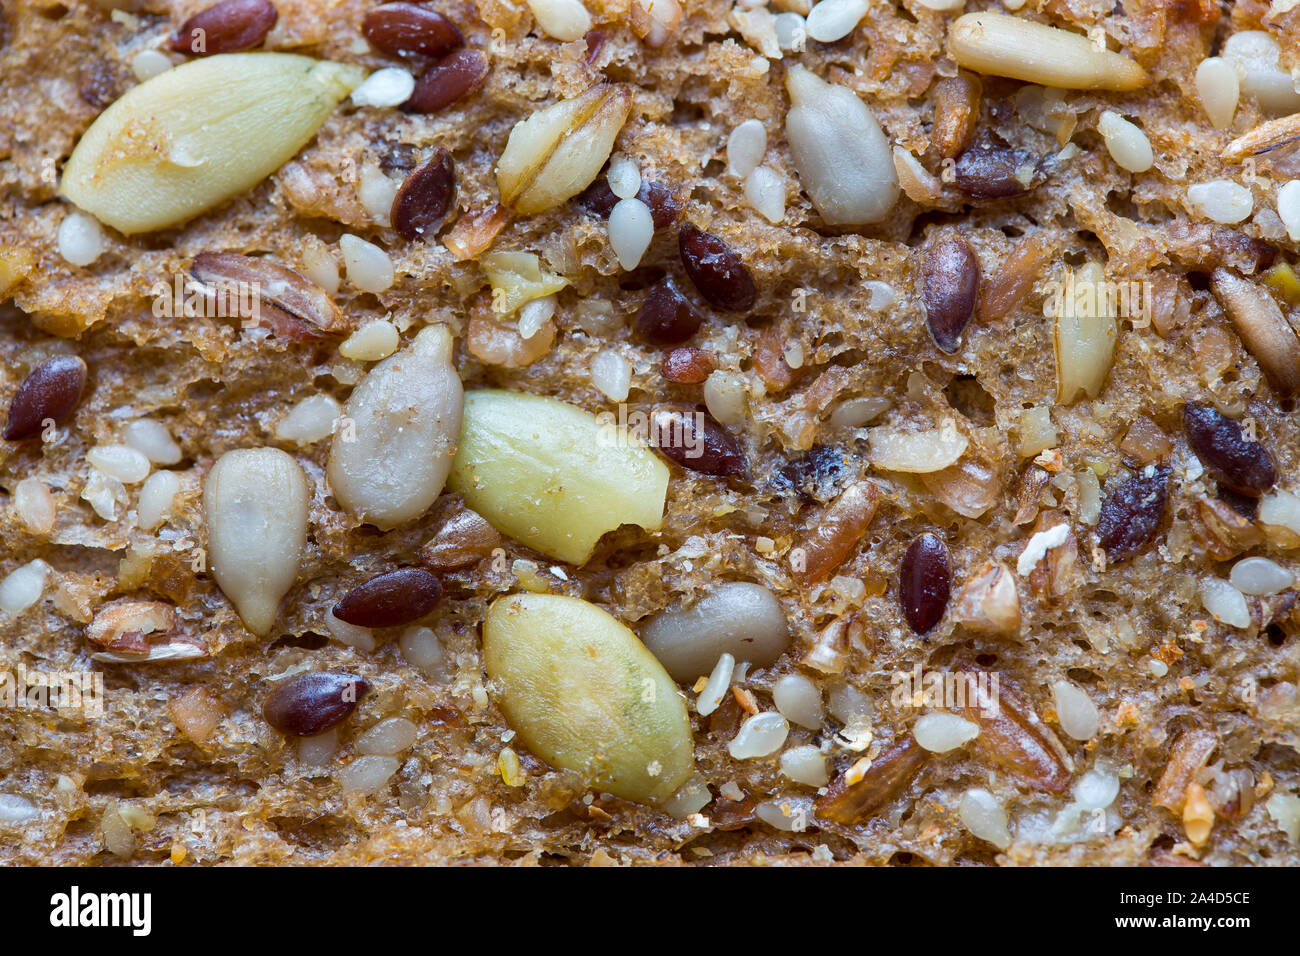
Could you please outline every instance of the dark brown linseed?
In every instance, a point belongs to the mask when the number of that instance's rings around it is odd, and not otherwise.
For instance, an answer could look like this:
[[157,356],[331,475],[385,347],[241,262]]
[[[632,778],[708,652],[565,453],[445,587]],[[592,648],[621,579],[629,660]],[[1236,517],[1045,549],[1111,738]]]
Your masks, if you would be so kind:
[[334,672],[313,672],[298,675],[277,686],[263,704],[263,718],[276,730],[286,735],[309,736],[321,733],[342,722],[354,711],[359,701],[370,689],[367,682],[355,676]]
[[437,112],[450,106],[471,92],[483,83],[490,71],[488,59],[481,51],[474,49],[462,49],[450,53],[426,67],[417,80],[413,93],[401,108],[408,112],[424,114]]
[[432,236],[445,219],[452,205],[455,193],[456,181],[454,160],[447,149],[439,147],[433,155],[407,176],[395,197],[391,213],[391,222],[396,232],[409,241]]
[[271,0],[223,0],[200,11],[185,21],[171,38],[170,43],[173,50],[196,56],[205,56],[243,51],[260,46],[278,20],[278,12]]
[[87,365],[79,356],[63,355],[48,360],[31,371],[20,385],[10,404],[7,424],[2,435],[5,441],[23,441],[39,436],[47,420],[60,424],[74,412],[81,399],[87,379]]
[[390,2],[373,8],[366,13],[362,25],[363,36],[377,49],[394,56],[414,54],[432,57],[440,57],[464,45],[464,36],[455,23],[443,14],[422,3],[402,2]]
[[442,592],[441,584],[435,575],[421,568],[401,568],[377,576],[351,590],[333,609],[334,616],[347,623],[363,627],[390,627],[408,624],[428,614],[436,604]]

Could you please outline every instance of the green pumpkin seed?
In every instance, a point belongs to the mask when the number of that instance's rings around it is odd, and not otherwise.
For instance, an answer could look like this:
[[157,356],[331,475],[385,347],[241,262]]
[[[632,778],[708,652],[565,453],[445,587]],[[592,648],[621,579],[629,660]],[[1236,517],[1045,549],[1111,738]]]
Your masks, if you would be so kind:
[[501,683],[501,706],[510,725],[531,751],[553,766],[583,774],[593,787],[636,802],[658,803],[669,799],[694,771],[693,741],[685,703],[670,676],[629,629],[606,612],[580,599],[554,595],[518,594],[497,599],[486,616],[482,635],[487,674]]
[[60,192],[94,217],[128,235],[174,226],[252,188],[294,156],[313,136],[335,106],[359,84],[367,72],[359,67],[291,54],[261,52],[218,55],[192,61],[158,75],[131,89],[101,114],[82,137],[65,167]]

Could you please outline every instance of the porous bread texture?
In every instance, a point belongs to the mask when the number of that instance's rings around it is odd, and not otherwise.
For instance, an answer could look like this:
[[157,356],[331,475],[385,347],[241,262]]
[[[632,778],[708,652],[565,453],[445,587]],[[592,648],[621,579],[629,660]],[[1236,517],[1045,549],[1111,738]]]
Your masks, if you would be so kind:
[[[715,791],[703,825],[602,796],[520,750],[525,784],[506,787],[496,763],[508,730],[484,677],[478,629],[490,600],[519,587],[512,561],[548,562],[507,541],[508,560],[445,573],[448,595],[430,620],[449,656],[445,676],[432,679],[406,662],[389,632],[370,653],[322,638],[330,607],[365,576],[416,560],[450,504],[379,536],[330,501],[323,473],[328,441],[302,449],[276,441],[273,426],[301,398],[324,391],[343,402],[365,366],[338,357],[334,341],[296,345],[243,333],[230,320],[155,318],[152,290],[203,250],[269,254],[297,268],[309,243],[355,232],[389,250],[399,278],[378,296],[342,284],[335,301],[357,324],[390,315],[408,339],[427,322],[451,326],[466,388],[491,385],[557,397],[594,412],[610,407],[587,372],[596,352],[613,347],[634,365],[632,404],[700,400],[700,386],[670,386],[657,373],[663,352],[634,342],[626,324],[599,336],[581,330],[579,303],[600,298],[630,320],[657,268],[680,277],[675,228],[658,232],[637,277],[620,272],[600,220],[574,204],[507,224],[492,248],[533,251],[572,283],[559,297],[557,344],[536,364],[512,371],[485,367],[463,347],[468,317],[487,302],[486,277],[435,241],[408,243],[373,223],[356,196],[364,161],[400,177],[436,145],[455,155],[461,214],[497,202],[493,166],[513,125],[536,105],[578,93],[602,76],[634,88],[635,108],[615,147],[686,202],[682,219],[723,237],[745,261],[761,292],[750,316],[711,312],[692,344],[710,348],[757,390],[743,436],[752,480],[733,485],[674,467],[663,531],[609,534],[589,564],[547,577],[556,592],[585,596],[630,625],[721,580],[757,580],[778,593],[792,624],[792,651],[746,683],[766,710],[774,680],[793,669],[827,623],[855,614],[866,627],[838,676],[802,669],[828,694],[846,682],[872,697],[875,741],[902,739],[918,712],[891,704],[891,674],[970,658],[1016,681],[1052,728],[1050,685],[1064,678],[1085,687],[1103,717],[1095,742],[1067,742],[1077,773],[1102,766],[1122,775],[1116,825],[1100,838],[1060,844],[1014,843],[1004,862],[1090,865],[1163,861],[1184,838],[1181,821],[1149,800],[1181,730],[1207,726],[1220,738],[1213,758],[1291,794],[1300,789],[1297,712],[1260,707],[1272,686],[1300,683],[1300,638],[1289,620],[1281,644],[1211,622],[1197,634],[1199,580],[1227,570],[1202,552],[1189,529],[1194,502],[1215,495],[1210,479],[1179,469],[1166,528],[1134,561],[1099,572],[1089,560],[1091,531],[1078,521],[1077,473],[1091,460],[1117,470],[1128,425],[1146,415],[1175,440],[1175,462],[1190,462],[1178,421],[1183,400],[1212,400],[1253,417],[1287,488],[1297,470],[1300,429],[1200,280],[1179,286],[1191,307],[1165,334],[1124,323],[1102,396],[1051,411],[1066,464],[1041,500],[1074,525],[1082,557],[1067,595],[1052,604],[1021,580],[1025,626],[1019,642],[977,638],[945,620],[923,641],[906,628],[897,602],[897,563],[918,532],[945,533],[958,587],[990,559],[1015,560],[1033,526],[1015,526],[1020,411],[1054,402],[1051,332],[1035,293],[1015,313],[976,320],[953,356],[934,348],[919,305],[919,247],[943,229],[959,229],[991,275],[1024,237],[1051,243],[1049,278],[1086,259],[1106,262],[1109,275],[1139,280],[1204,272],[1221,261],[1253,270],[1261,227],[1211,228],[1187,211],[1186,184],[1234,174],[1217,159],[1222,146],[1264,117],[1245,99],[1230,130],[1213,131],[1195,98],[1194,67],[1230,29],[1260,28],[1266,2],[1232,4],[1231,23],[1196,20],[1197,3],[1048,1],[1042,13],[1057,24],[1120,31],[1154,82],[1138,94],[1066,93],[1079,150],[1026,197],[971,205],[948,183],[934,210],[903,199],[882,227],[855,233],[823,229],[800,187],[781,128],[786,105],[782,61],[758,56],[725,0],[694,1],[668,44],[650,50],[627,29],[627,3],[588,2],[601,43],[540,38],[525,7],[494,0],[441,6],[493,60],[485,87],[440,116],[340,107],[296,159],[252,191],[179,228],[127,239],[109,232],[106,250],[90,269],[71,268],[57,253],[57,168],[101,109],[133,83],[128,62],[202,4],[142,1],[126,16],[84,3],[53,19],[28,0],[8,5],[0,143],[0,242],[34,251],[38,263],[0,312],[0,395],[7,401],[27,368],[54,351],[76,350],[92,369],[86,399],[60,442],[41,448],[0,444],[0,575],[38,557],[55,569],[44,601],[1,628],[0,669],[103,670],[104,714],[0,709],[0,792],[25,795],[41,809],[39,821],[1,830],[6,863],[112,863],[98,827],[112,800],[155,814],[130,861],[243,864],[494,863],[799,864],[825,858],[855,862],[994,863],[996,851],[960,826],[956,806],[967,788],[988,788],[1016,822],[1066,806],[1070,795],[1038,792],[968,749],[931,761],[903,791],[864,822],[783,833],[754,819],[758,801],[814,796],[783,778],[774,760],[733,761],[725,750],[743,714],[734,698],[694,726],[699,770]],[[980,519],[960,518],[912,478],[872,473],[883,498],[867,537],[827,586],[797,587],[784,557],[818,509],[776,477],[812,446],[840,446],[864,469],[864,437],[825,420],[831,403],[864,394],[895,402],[877,423],[913,429],[957,414],[977,456],[1001,469],[1002,500]],[[201,539],[200,479],[225,450],[281,446],[302,464],[314,493],[304,568],[267,640],[248,634],[210,576],[190,570]],[[929,142],[934,82],[955,69],[943,55],[946,17],[880,3],[850,38],[800,53],[799,63],[864,97],[889,138],[941,172]],[[87,476],[84,454],[137,414],[163,420],[183,447],[181,508],[156,534],[134,528],[134,496],[117,521],[102,521],[78,496]],[[373,688],[342,730],[340,756],[328,768],[309,768],[259,714],[271,677],[296,666],[353,672]],[[95,664],[81,631],[102,604],[127,595],[172,602],[211,656],[179,664]],[[392,61],[356,45],[367,2],[284,0],[268,47],[379,67]],[[335,778],[364,728],[395,714],[413,718],[421,732],[390,784],[375,795],[342,794]],[[749,117],[768,128],[767,164],[787,182],[787,217],[773,226],[752,211],[724,164],[727,133]],[[1238,823],[1219,820],[1199,860],[1213,864],[1300,863],[1300,855],[1259,804]],[[980,128],[1044,157],[1061,147],[1016,112],[1017,83],[985,77]],[[1132,178],[1110,161],[1094,125],[1108,107],[1146,129],[1158,158],[1153,172]],[[199,684],[228,710],[211,739],[197,746],[177,731],[166,702]],[[48,537],[28,533],[9,506],[15,483],[33,474],[50,484],[60,510]],[[789,388],[765,386],[753,361],[763,334],[802,342],[806,362]],[[1255,208],[1268,208],[1291,159],[1260,160]],[[1300,12],[1269,18],[1287,64],[1296,63]],[[888,282],[897,299],[887,310],[868,309],[865,280]],[[1152,674],[1152,652],[1174,643],[1167,677]],[[862,755],[831,747],[836,776]],[[1228,352],[1212,369],[1201,359],[1209,342]],[[1289,239],[1268,239],[1285,258],[1300,251]],[[821,739],[795,727],[789,746]],[[717,795],[731,781],[744,798]]]

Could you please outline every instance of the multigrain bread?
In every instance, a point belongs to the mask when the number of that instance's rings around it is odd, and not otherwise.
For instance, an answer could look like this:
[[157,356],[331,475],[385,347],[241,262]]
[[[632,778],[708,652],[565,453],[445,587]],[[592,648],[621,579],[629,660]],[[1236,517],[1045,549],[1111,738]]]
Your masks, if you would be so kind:
[[[0,221],[0,393],[14,418],[21,383],[52,357],[79,355],[86,368],[79,404],[31,439],[0,442],[0,662],[7,672],[102,673],[102,705],[54,710],[29,693],[0,710],[0,820],[7,863],[573,863],[1294,864],[1300,860],[1300,653],[1291,574],[1299,538],[1294,407],[1297,217],[1281,188],[1294,175],[1288,128],[1272,125],[1222,159],[1229,143],[1300,107],[1286,87],[1300,24],[1289,2],[1023,2],[1013,14],[1110,45],[1091,89],[1046,90],[1003,54],[950,49],[955,20],[989,4],[823,2],[799,35],[800,0],[763,4],[585,3],[589,24],[567,4],[439,4],[491,66],[484,80],[433,113],[341,102],[285,166],[181,224],[127,234],[79,219],[59,188],[71,154],[96,118],[151,71],[195,59],[169,42],[199,3],[4,3]],[[583,555],[558,561],[468,509],[469,479],[411,518],[369,519],[337,500],[329,459],[349,422],[334,422],[378,358],[441,325],[467,397],[485,388],[553,398],[593,413],[708,408],[705,462],[666,447],[663,521],[624,522]],[[506,674],[485,671],[483,624],[494,601],[524,591],[583,598],[626,625],[670,667],[673,614],[725,594],[728,581],[760,585],[770,596],[685,620],[747,667],[675,671],[695,764],[677,798],[652,806],[546,760]],[[302,554],[270,616],[235,606],[212,571],[213,468],[223,454],[276,448],[229,471],[307,519],[283,540]],[[605,82],[630,102],[611,152],[574,198],[520,214],[524,187],[496,170],[516,123]],[[430,57],[389,55],[362,38],[369,2],[283,2],[259,49],[420,74]],[[168,308],[176,280],[258,269],[230,253],[310,275],[293,307],[269,295],[260,321]],[[432,607],[402,626],[351,626],[332,612],[362,583],[399,568],[422,568],[395,593]],[[443,221],[388,225],[395,189],[431,160],[454,166],[454,206]],[[624,157],[633,160],[658,229],[627,270],[610,240]],[[550,307],[493,315],[522,282],[488,274],[491,252],[535,253],[542,272],[566,280]],[[836,94],[806,82],[808,126],[787,123],[800,74],[851,92],[881,127],[840,129],[818,112]],[[284,690],[299,673],[347,675],[355,699],[322,715]],[[905,677],[967,674],[999,707],[914,695]],[[1133,290],[1131,300],[1057,319],[1063,289]],[[1250,30],[1272,37],[1281,58],[1255,52],[1203,63]],[[837,200],[836,184],[885,206],[873,223]],[[148,451],[152,499],[125,444]],[[264,151],[272,129],[246,128],[247,154]],[[245,548],[256,574],[260,536],[218,551]]]

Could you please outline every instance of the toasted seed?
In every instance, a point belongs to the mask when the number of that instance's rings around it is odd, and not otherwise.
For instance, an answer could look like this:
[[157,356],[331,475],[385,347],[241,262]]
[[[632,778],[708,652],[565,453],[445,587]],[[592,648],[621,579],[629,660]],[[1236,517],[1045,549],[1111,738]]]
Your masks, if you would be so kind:
[[652,288],[638,312],[634,324],[634,331],[639,338],[652,345],[659,346],[673,345],[686,341],[697,332],[703,320],[701,316],[679,290],[671,277],[666,277]]
[[436,113],[452,105],[480,86],[486,79],[490,71],[490,64],[485,54],[478,50],[465,49],[455,51],[428,65],[416,80],[415,88],[410,98],[402,107],[404,111],[420,114]]
[[1215,732],[1204,728],[1191,728],[1181,733],[1170,748],[1169,757],[1161,777],[1151,795],[1151,806],[1162,807],[1174,813],[1181,813],[1187,787],[1207,764],[1210,756],[1220,742]]
[[1300,390],[1300,341],[1282,313],[1275,299],[1256,284],[1223,268],[1217,268],[1211,276],[1211,288],[1236,328],[1245,346],[1254,356],[1275,389],[1283,395],[1291,395]]
[[453,21],[425,4],[409,2],[388,2],[368,10],[362,22],[362,33],[373,46],[393,56],[416,54],[431,57],[440,57],[464,45],[464,36]]
[[934,533],[926,532],[914,539],[904,555],[900,569],[900,599],[906,621],[915,632],[923,635],[935,627],[944,615],[950,596],[951,582],[947,546]]
[[698,384],[704,382],[716,367],[716,362],[712,353],[704,349],[692,347],[676,348],[666,356],[661,366],[661,374],[666,380],[680,384]]
[[1277,479],[1271,456],[1261,443],[1246,439],[1239,424],[1205,403],[1189,402],[1184,407],[1184,427],[1189,445],[1217,481],[1242,494],[1259,495],[1271,488]]
[[236,608],[247,629],[264,637],[271,629],[280,600],[295,582],[306,543],[309,491],[302,467],[289,455],[273,447],[228,451],[215,462],[205,481],[203,494],[211,568],[217,583]]
[[929,247],[924,256],[922,266],[922,298],[925,306],[928,327],[936,344],[942,351],[951,354],[958,349],[961,335],[973,315],[980,284],[980,268],[979,261],[970,245],[959,236],[950,236]]
[[595,787],[633,801],[655,803],[667,800],[694,771],[694,758],[690,724],[684,700],[662,666],[629,629],[606,612],[580,599],[552,595],[522,594],[500,598],[490,607],[483,625],[484,664],[489,677],[501,683],[501,706],[509,723],[529,749],[556,768],[578,772]]
[[[1094,399],[1100,394],[1112,365],[1118,333],[1116,307],[1113,298],[1098,292],[1092,296],[1077,295],[1075,301],[1064,303],[1055,316],[1052,327],[1057,376],[1057,401],[1062,404],[1070,404],[1081,394]],[[1105,274],[1101,264],[1093,262],[1078,269],[1077,289],[1104,290]]]
[[853,90],[826,82],[801,66],[792,66],[787,73],[787,88],[793,104],[784,121],[799,179],[825,222],[832,225],[867,225],[883,221],[898,200],[899,186],[890,145],[872,112]]
[[726,311],[746,311],[752,308],[757,298],[757,289],[749,272],[743,262],[723,239],[687,224],[679,231],[679,253],[688,276],[701,295],[714,307]]
[[1018,775],[1035,788],[1056,794],[1068,789],[1074,765],[1057,737],[1039,718],[1032,706],[1004,673],[998,678],[996,707],[981,693],[968,694],[964,712],[967,719],[979,726],[980,734],[976,741],[975,748],[994,762]]
[[1037,235],[1019,240],[996,274],[992,276],[980,297],[979,314],[982,321],[988,323],[1005,321],[1010,318],[1026,299],[1041,276],[1042,271],[1052,252],[1052,245]]
[[951,158],[957,156],[968,144],[975,131],[979,119],[982,85],[978,77],[965,73],[960,73],[956,76],[943,79],[935,85],[934,100],[934,126],[930,137],[941,157]]
[[717,476],[732,476],[744,474],[747,469],[745,456],[737,440],[719,423],[706,413],[686,406],[658,405],[651,411],[651,444],[667,457],[683,467],[706,474]]
[[948,42],[949,52],[959,65],[980,73],[1011,78],[1050,87],[1126,91],[1140,88],[1149,81],[1146,71],[1127,56],[1098,48],[1088,37],[1015,16],[990,11],[962,15],[950,27]]
[[1003,490],[1000,470],[987,462],[976,458],[968,458],[941,470],[920,474],[920,480],[937,499],[957,513],[970,518],[978,518],[1001,501]]
[[900,794],[932,755],[919,745],[909,734],[906,738],[887,747],[875,758],[860,779],[852,780],[848,772],[838,778],[816,804],[818,816],[846,825],[854,825],[864,820]]
[[558,400],[505,391],[481,390],[466,395],[464,423],[448,486],[501,532],[553,558],[580,564],[589,559],[601,535],[624,524],[635,524],[652,531],[660,527],[669,478],[668,468],[632,435],[621,436],[595,416]]
[[395,231],[409,241],[433,235],[446,216],[452,205],[456,184],[454,159],[446,148],[438,147],[432,156],[413,171],[405,180],[394,198],[390,218]]
[[177,629],[179,620],[175,607],[161,602],[147,601],[118,601],[101,608],[85,631],[85,638],[99,648],[147,653],[149,644],[148,636],[164,637]]
[[997,636],[1018,637],[1021,629],[1021,604],[1015,580],[1009,569],[1004,564],[991,562],[984,565],[962,588],[953,603],[953,619],[973,631]]
[[50,359],[34,368],[21,383],[10,404],[7,423],[2,436],[6,441],[23,441],[40,436],[46,420],[53,420],[55,424],[62,423],[74,412],[82,397],[87,379],[87,365],[79,356],[61,355]]
[[332,610],[333,615],[346,623],[369,628],[401,626],[415,621],[429,613],[438,602],[442,589],[438,578],[429,572],[419,568],[403,568],[381,574],[354,588]]
[[338,672],[310,672],[297,675],[279,684],[263,704],[263,715],[268,724],[283,734],[304,737],[321,733],[343,722],[355,709],[361,697],[369,691],[369,684],[360,678]]
[[1168,495],[1171,471],[1168,465],[1151,465],[1128,478],[1112,491],[1103,504],[1096,528],[1099,541],[1111,563],[1127,560],[1140,552],[1153,538],[1163,518]]
[[467,508],[461,508],[446,521],[431,540],[422,547],[419,554],[420,561],[427,566],[437,569],[451,569],[473,564],[489,556],[501,543],[501,536],[484,517]]
[[885,470],[919,474],[937,472],[954,465],[969,447],[969,438],[949,422],[939,428],[913,432],[903,432],[888,426],[878,426],[869,430],[870,462],[874,467]]
[[795,575],[803,585],[814,584],[824,580],[850,557],[873,520],[880,495],[874,483],[861,481],[848,486],[823,512],[799,541],[800,559],[794,566]]
[[197,56],[232,53],[248,50],[261,45],[278,20],[278,12],[271,0],[223,0],[202,10],[186,20],[171,38],[170,45],[173,50]]
[[64,168],[61,192],[76,205],[125,234],[135,234],[179,224],[251,188],[288,161],[311,138],[335,106],[361,82],[365,71],[360,67],[289,54],[260,52],[227,54],[191,61],[134,87],[101,114],[81,138]]
[[580,193],[593,182],[609,157],[615,139],[625,123],[632,106],[632,92],[625,86],[599,83],[577,96],[540,109],[514,126],[497,166],[497,180],[503,202],[521,215],[533,215],[552,208]]
[[1294,143],[1300,139],[1300,113],[1266,121],[1229,143],[1221,153],[1221,158],[1227,161],[1236,161],[1246,156],[1256,156]]
[[959,190],[974,199],[991,200],[1007,198],[1027,193],[1043,181],[1037,157],[1026,151],[988,142],[978,142],[958,155],[953,168],[954,181]]
[[330,487],[341,504],[364,521],[386,530],[421,516],[440,494],[451,466],[462,419],[463,389],[453,362],[451,333],[441,325],[423,328],[411,344],[373,367],[349,397],[344,414],[355,425],[353,430],[340,430],[333,441],[327,468]]
[[296,271],[267,258],[246,256],[227,252],[216,253],[204,252],[195,257],[190,269],[191,274],[209,300],[217,304],[234,289],[250,289],[257,300],[259,323],[267,326],[275,336],[297,341],[308,341],[347,331],[351,324],[324,290]]

